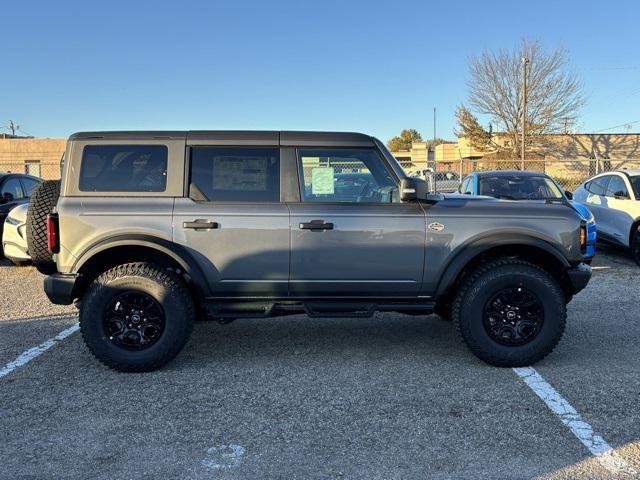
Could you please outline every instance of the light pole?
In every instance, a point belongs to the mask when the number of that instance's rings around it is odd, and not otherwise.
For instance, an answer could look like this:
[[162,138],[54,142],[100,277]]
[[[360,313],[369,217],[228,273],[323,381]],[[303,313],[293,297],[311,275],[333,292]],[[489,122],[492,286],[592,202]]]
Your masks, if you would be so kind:
[[521,170],[524,171],[525,169],[525,149],[526,127],[526,120],[527,98],[527,64],[531,63],[529,57],[521,57],[522,67],[523,91],[522,118],[521,143]]

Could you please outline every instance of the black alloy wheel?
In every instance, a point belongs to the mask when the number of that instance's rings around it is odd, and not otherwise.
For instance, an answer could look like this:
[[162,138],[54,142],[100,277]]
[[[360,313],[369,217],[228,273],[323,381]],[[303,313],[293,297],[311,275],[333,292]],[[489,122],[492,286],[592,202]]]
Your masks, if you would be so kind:
[[483,313],[483,323],[486,331],[493,340],[503,345],[512,346],[524,345],[534,339],[541,329],[544,321],[544,307],[540,299],[528,289],[519,287],[501,289],[486,302]]
[[106,335],[112,343],[121,348],[137,351],[146,349],[155,344],[162,335],[165,328],[165,314],[160,304],[148,294],[137,291],[129,291],[116,295],[107,305],[104,312],[103,323]]

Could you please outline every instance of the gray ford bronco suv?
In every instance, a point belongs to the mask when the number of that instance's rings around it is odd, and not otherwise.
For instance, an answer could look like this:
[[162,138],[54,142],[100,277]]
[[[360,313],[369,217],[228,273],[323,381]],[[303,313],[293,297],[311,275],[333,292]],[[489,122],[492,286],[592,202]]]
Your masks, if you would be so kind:
[[471,352],[489,364],[506,367],[529,365],[548,355],[561,338],[566,322],[566,303],[589,282],[591,270],[583,261],[586,238],[585,224],[576,212],[563,201],[532,204],[456,195],[428,195],[424,180],[409,178],[382,143],[369,135],[353,133],[218,131],[78,132],[68,139],[62,182],[44,182],[31,199],[28,222],[30,251],[39,270],[48,274],[43,285],[50,300],[57,304],[77,304],[82,335],[90,351],[107,366],[123,371],[150,371],[173,359],[186,343],[196,319],[209,318],[225,323],[240,318],[258,318],[303,313],[312,317],[368,317],[381,310],[416,315],[435,313],[452,320]]

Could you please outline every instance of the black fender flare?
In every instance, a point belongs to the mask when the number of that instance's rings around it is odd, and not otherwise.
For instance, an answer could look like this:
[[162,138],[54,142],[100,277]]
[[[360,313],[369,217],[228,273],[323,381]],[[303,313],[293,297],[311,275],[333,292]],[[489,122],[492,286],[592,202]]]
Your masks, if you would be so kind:
[[199,265],[188,251],[182,246],[174,243],[168,240],[150,235],[138,234],[123,234],[101,239],[84,250],[76,259],[72,267],[72,273],[77,274],[86,263],[97,254],[112,248],[130,246],[143,247],[153,249],[173,259],[186,273],[192,280],[198,291],[203,298],[211,296],[211,293],[207,279]]
[[452,259],[445,268],[441,276],[440,281],[436,290],[436,298],[446,295],[459,275],[472,259],[485,252],[496,247],[505,246],[515,246],[519,245],[533,247],[543,250],[551,255],[565,268],[570,268],[571,264],[563,253],[556,247],[547,240],[534,236],[521,233],[495,233],[472,239],[458,248]]

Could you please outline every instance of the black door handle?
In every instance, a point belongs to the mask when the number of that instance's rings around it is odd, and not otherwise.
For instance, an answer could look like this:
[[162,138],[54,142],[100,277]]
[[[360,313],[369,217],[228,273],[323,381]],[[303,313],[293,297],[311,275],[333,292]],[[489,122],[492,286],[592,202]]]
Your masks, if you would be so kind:
[[298,228],[307,230],[316,231],[333,230],[335,224],[331,223],[328,223],[323,220],[313,220],[308,223],[300,223]]
[[197,219],[190,222],[183,222],[183,228],[188,229],[202,230],[215,229],[219,227],[218,223],[209,221],[202,219]]

